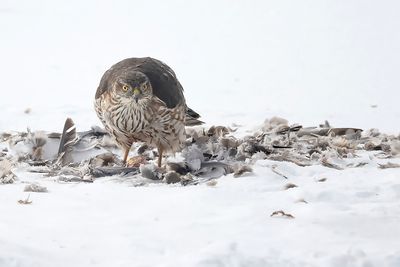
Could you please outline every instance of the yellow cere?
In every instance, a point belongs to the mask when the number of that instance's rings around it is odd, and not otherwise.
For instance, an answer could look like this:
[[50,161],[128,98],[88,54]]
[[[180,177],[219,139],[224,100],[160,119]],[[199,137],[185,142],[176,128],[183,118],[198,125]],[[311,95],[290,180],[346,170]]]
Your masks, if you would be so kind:
[[136,95],[141,93],[141,91],[137,88],[136,87],[133,91],[134,94]]

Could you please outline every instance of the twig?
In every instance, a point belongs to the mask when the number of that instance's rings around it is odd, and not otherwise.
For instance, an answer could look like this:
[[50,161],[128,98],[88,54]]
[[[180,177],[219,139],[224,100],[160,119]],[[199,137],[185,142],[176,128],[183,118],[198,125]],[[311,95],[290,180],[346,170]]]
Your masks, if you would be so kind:
[[272,165],[271,169],[274,173],[279,175],[280,176],[286,179],[288,179],[288,177],[280,172],[276,170],[277,166],[278,165]]

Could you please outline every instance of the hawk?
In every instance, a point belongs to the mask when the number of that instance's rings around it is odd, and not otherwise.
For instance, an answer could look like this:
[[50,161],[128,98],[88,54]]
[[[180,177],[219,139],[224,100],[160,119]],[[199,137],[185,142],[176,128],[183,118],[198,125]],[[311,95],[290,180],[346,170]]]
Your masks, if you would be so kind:
[[125,165],[131,147],[134,142],[140,141],[158,149],[158,164],[160,168],[163,153],[180,151],[185,140],[185,126],[192,126],[202,124],[197,113],[187,107],[183,93],[183,89],[173,70],[164,63],[154,58],[148,57],[144,58],[128,58],[117,63],[103,74],[95,96],[95,110],[102,123],[124,153],[123,160]]

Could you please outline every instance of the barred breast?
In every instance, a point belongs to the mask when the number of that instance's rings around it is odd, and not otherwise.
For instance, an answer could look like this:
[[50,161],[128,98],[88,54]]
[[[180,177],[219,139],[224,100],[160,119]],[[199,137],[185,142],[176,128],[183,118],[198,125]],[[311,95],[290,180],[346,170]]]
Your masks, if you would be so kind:
[[95,109],[98,116],[104,125],[107,131],[113,136],[115,140],[122,148],[131,146],[134,142],[139,141],[145,142],[151,146],[158,147],[162,147],[165,152],[178,152],[185,140],[185,128],[186,106],[180,105],[171,109],[166,107],[165,104],[156,99],[144,109],[139,108],[138,106],[131,103],[124,103],[123,99],[119,99],[118,96],[112,96],[108,94],[104,94],[95,101]]

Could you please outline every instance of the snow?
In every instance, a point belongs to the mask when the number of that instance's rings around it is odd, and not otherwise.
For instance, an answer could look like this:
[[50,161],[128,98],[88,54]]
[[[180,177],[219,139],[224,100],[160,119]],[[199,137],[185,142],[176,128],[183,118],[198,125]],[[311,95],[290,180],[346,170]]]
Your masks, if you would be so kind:
[[[400,208],[398,201],[400,194],[399,171],[379,170],[372,163],[365,167],[339,171],[319,166],[300,167],[290,163],[279,163],[265,160],[257,163],[254,175],[235,178],[228,176],[219,179],[216,186],[199,185],[186,187],[160,184],[146,187],[128,187],[123,183],[101,180],[92,184],[61,184],[36,178],[49,189],[49,193],[30,193],[31,205],[17,205],[17,199],[25,199],[28,194],[23,192],[24,184],[4,185],[0,187],[0,211],[2,215],[0,231],[1,266],[51,266],[56,263],[60,266],[272,266],[398,266],[400,259],[399,241],[400,229],[398,225]],[[286,180],[265,167],[275,164],[290,178]],[[275,210],[283,210],[296,217],[291,219],[270,216]],[[299,187],[284,190],[284,185],[290,181]],[[317,182],[321,178],[326,178],[326,182]],[[299,202],[303,198],[307,203]]]
[[[241,124],[240,132],[251,131],[265,119],[277,115],[306,126],[314,126],[326,119],[334,126],[343,127],[377,128],[383,132],[398,134],[400,113],[398,108],[400,47],[398,10],[400,4],[396,1],[212,1],[190,2],[176,0],[166,1],[4,1],[0,2],[1,58],[0,131],[23,130],[29,127],[34,130],[61,131],[66,117],[72,117],[80,131],[99,123],[92,108],[95,90],[104,71],[120,59],[135,56],[151,56],[163,60],[175,70],[184,87],[188,104],[210,125]],[[257,162],[253,173],[236,179],[231,175],[220,178],[215,186],[202,185],[185,187],[176,185],[154,184],[143,187],[132,187],[126,182],[103,178],[91,184],[66,184],[28,173],[23,169],[14,170],[20,182],[0,186],[0,266],[197,266],[201,267],[248,266],[400,266],[400,204],[400,169],[379,169],[367,152],[359,156],[369,164],[361,168],[350,168],[340,171],[320,166],[299,167],[291,163],[262,160]],[[33,193],[23,192],[27,182],[33,181],[47,187],[49,193]],[[294,219],[269,215],[278,210],[294,215]],[[286,179],[270,170],[273,164],[290,179]],[[29,196],[33,204],[21,205],[16,202]],[[290,182],[299,186],[284,191],[285,185]],[[32,110],[28,115],[23,112],[29,106]]]

